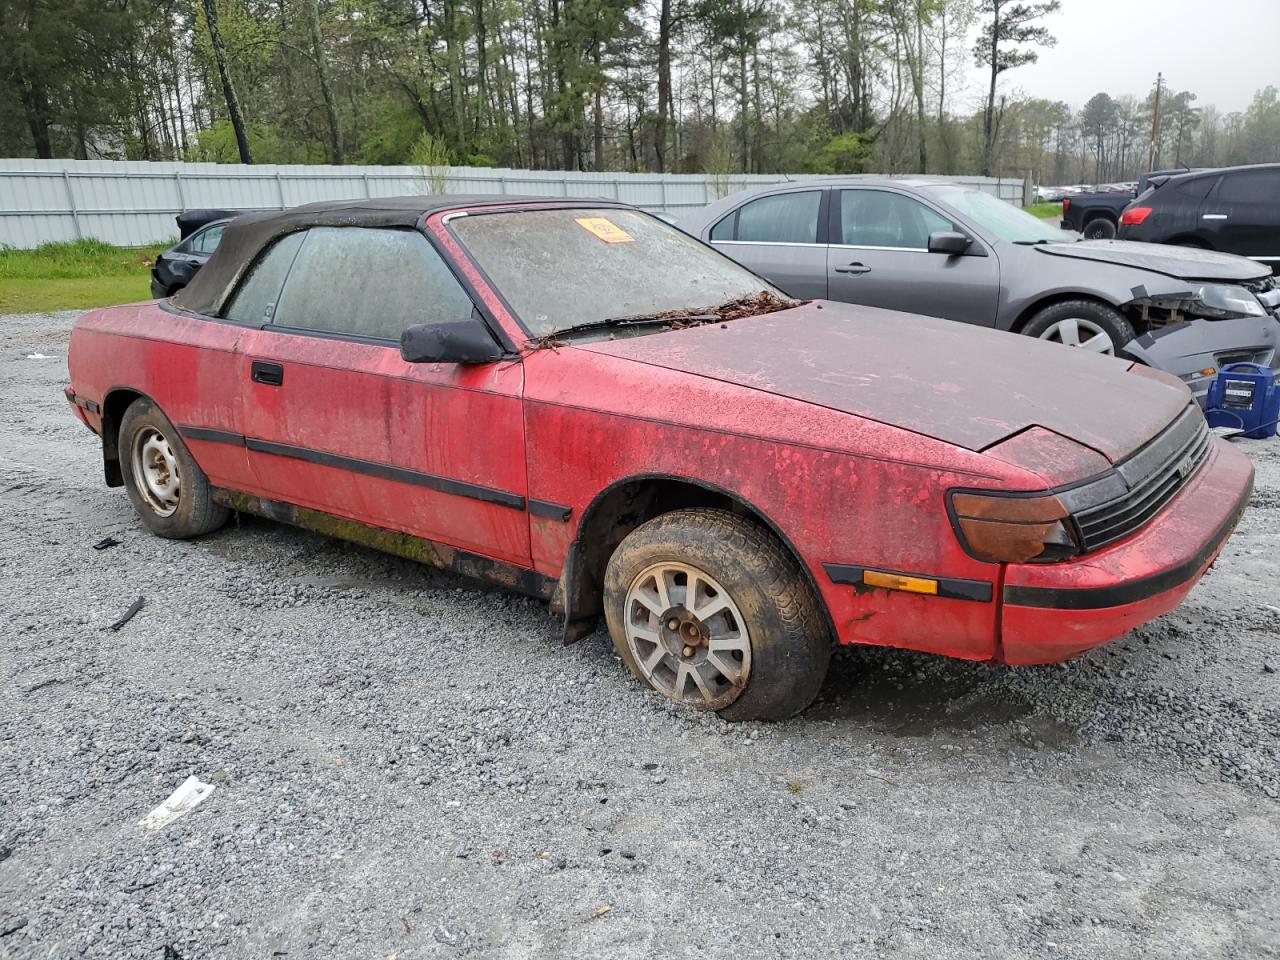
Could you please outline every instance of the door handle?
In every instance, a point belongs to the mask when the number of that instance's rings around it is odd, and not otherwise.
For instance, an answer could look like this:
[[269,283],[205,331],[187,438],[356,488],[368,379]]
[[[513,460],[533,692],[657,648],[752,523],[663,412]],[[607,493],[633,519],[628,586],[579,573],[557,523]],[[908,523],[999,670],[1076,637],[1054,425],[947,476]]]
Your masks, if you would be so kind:
[[271,386],[280,386],[283,382],[283,366],[278,363],[254,360],[251,365],[251,378],[254,382]]
[[1204,214],[1201,219],[1208,220],[1228,220],[1228,214]]
[[861,263],[856,261],[844,266],[838,266],[834,268],[835,272],[847,274],[852,274],[857,275],[869,273],[871,268]]

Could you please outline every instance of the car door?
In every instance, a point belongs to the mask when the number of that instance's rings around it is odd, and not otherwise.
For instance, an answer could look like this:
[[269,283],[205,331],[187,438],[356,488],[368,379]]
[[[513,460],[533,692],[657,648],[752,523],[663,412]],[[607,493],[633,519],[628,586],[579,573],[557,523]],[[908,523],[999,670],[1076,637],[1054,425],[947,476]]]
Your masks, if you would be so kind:
[[416,535],[507,562],[529,563],[520,365],[512,363],[475,365],[407,363],[399,354],[399,333],[413,324],[467,320],[475,307],[428,239],[416,230],[315,226],[302,235],[280,241],[294,247],[287,275],[277,292],[247,283],[232,302],[232,311],[261,314],[267,323],[246,333],[240,346],[246,448],[259,488],[270,497],[340,517]]
[[[846,188],[835,191],[831,207],[831,244],[828,249],[828,295],[831,299],[990,326],[995,323],[1000,287],[999,260],[979,239],[931,206],[909,195],[881,188]],[[960,256],[928,253],[928,235],[941,231],[965,232],[973,239],[969,250]]]
[[1267,262],[1272,267],[1280,266],[1280,167],[1226,171],[1201,208],[1201,231],[1215,249]]
[[827,297],[827,275],[824,238],[826,189],[806,189],[780,192],[754,198],[731,212],[714,225],[709,234],[711,244],[730,257],[769,280],[791,296],[804,299]]

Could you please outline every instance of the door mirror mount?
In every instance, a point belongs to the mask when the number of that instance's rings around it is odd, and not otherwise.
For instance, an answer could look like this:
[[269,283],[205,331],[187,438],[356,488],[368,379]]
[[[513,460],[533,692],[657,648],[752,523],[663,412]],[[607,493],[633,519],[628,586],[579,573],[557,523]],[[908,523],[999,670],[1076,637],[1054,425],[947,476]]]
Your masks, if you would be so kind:
[[501,359],[504,353],[484,325],[475,318],[440,323],[418,324],[408,328],[401,334],[400,351],[403,360],[412,363],[436,363],[481,364]]
[[937,231],[929,235],[927,248],[929,253],[941,254],[951,256],[964,254],[972,244],[972,239],[965,234],[954,231]]

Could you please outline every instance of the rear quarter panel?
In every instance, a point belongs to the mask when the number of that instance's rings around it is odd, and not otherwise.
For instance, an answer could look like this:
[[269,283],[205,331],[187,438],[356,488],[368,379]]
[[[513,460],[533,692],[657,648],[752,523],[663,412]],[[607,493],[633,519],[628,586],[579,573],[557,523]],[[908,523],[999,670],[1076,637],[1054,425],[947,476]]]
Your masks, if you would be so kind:
[[[190,317],[165,310],[155,303],[142,303],[97,310],[82,317],[73,328],[68,355],[71,384],[77,393],[104,406],[114,391],[129,390],[149,397],[175,425],[194,424],[241,434],[241,406],[233,352],[243,329],[235,325]],[[188,444],[201,467],[216,485],[237,486],[249,477],[243,446],[192,441]],[[102,427],[101,415],[90,415],[99,431]]]

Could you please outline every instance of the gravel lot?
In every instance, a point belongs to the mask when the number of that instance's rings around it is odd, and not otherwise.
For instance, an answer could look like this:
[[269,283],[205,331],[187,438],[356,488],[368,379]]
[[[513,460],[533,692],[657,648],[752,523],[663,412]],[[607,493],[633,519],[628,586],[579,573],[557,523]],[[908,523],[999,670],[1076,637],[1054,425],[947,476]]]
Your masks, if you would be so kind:
[[[71,314],[0,317],[0,612],[0,957],[459,957],[956,957],[1280,957],[1280,456],[1277,441],[1242,443],[1258,465],[1258,493],[1218,564],[1177,611],[1110,646],[1060,668],[1002,669],[876,649],[840,653],[819,704],[791,723],[735,725],[669,707],[629,679],[603,632],[565,650],[544,607],[389,557],[251,518],[195,543],[165,542],[142,532],[123,492],[103,487],[96,440],[73,417],[60,394]],[[148,833],[137,822],[192,773],[217,786],[200,807],[164,830]],[[116,634],[105,629],[141,594],[145,608]],[[97,553],[90,545],[110,535],[122,545]]]

